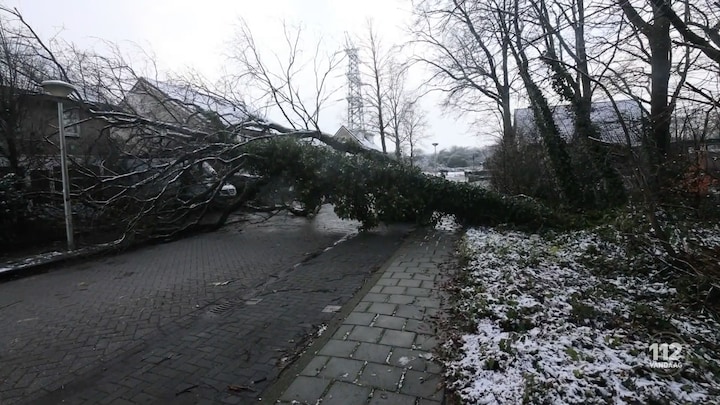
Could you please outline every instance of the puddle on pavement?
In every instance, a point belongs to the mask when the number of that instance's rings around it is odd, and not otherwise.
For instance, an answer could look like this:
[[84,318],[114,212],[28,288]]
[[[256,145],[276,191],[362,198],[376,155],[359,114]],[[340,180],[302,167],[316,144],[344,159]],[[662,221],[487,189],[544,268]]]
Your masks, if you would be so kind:
[[346,220],[340,219],[334,212],[332,206],[328,205],[324,205],[316,216],[312,218],[300,217],[284,212],[271,216],[266,214],[247,214],[244,218],[248,221],[230,225],[242,228],[251,227],[258,230],[271,233],[303,230],[303,231],[329,235],[338,235],[342,236],[356,232],[360,224],[358,221]]

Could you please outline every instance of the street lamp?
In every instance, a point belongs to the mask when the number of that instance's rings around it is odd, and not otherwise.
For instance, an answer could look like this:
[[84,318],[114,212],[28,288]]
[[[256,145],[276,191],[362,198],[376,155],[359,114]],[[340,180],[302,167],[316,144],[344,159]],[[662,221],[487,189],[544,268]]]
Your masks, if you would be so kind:
[[438,143],[436,142],[431,144],[434,146],[434,155],[435,167],[437,170],[437,149]]
[[68,83],[58,80],[46,80],[41,83],[41,87],[48,93],[53,96],[58,97],[58,126],[61,163],[61,170],[65,221],[66,229],[67,246],[68,250],[74,250],[75,246],[73,233],[72,214],[70,195],[68,167],[67,164],[67,156],[63,105],[62,100],[75,91],[75,87]]

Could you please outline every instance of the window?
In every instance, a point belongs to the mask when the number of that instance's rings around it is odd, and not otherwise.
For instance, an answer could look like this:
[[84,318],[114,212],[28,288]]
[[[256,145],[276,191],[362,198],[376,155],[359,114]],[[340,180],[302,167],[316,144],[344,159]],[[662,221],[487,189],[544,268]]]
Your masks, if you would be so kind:
[[80,117],[79,110],[75,108],[64,110],[64,114],[63,116],[65,127],[65,137],[80,137],[80,125],[74,125],[80,121]]

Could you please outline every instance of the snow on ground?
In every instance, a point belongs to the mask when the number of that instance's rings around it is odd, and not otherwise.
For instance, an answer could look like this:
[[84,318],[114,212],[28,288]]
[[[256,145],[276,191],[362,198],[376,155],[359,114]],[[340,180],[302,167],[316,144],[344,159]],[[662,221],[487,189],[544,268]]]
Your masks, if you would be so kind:
[[[447,385],[467,404],[516,404],[525,403],[572,404],[613,403],[720,403],[720,325],[711,319],[680,309],[670,314],[665,307],[678,292],[663,282],[652,281],[645,275],[628,275],[611,268],[606,271],[591,270],[585,265],[600,257],[607,266],[626,260],[621,246],[603,240],[596,234],[585,231],[551,237],[488,229],[470,229],[466,235],[460,250],[469,260],[453,288],[455,318],[465,317],[465,328],[456,325],[460,331],[445,344]],[[649,347],[653,334],[668,330],[678,335],[683,345],[683,367],[681,372],[668,376],[652,368]]]

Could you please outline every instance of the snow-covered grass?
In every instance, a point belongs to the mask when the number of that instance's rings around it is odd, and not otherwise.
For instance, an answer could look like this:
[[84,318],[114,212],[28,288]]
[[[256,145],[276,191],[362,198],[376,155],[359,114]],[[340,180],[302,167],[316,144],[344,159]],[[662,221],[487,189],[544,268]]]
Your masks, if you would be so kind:
[[[464,267],[449,288],[452,301],[448,339],[442,348],[449,387],[464,404],[518,404],[522,403],[573,404],[720,403],[720,324],[679,304],[678,291],[651,271],[629,271],[645,261],[627,258],[623,245],[602,238],[598,232],[582,231],[552,236],[542,236],[490,229],[470,229],[466,234],[461,246]],[[653,342],[653,335],[668,331],[678,336],[682,345],[683,370],[670,376],[652,368],[649,347]],[[720,231],[707,230],[702,236],[714,243],[720,240]],[[606,229],[601,234],[613,234]]]

